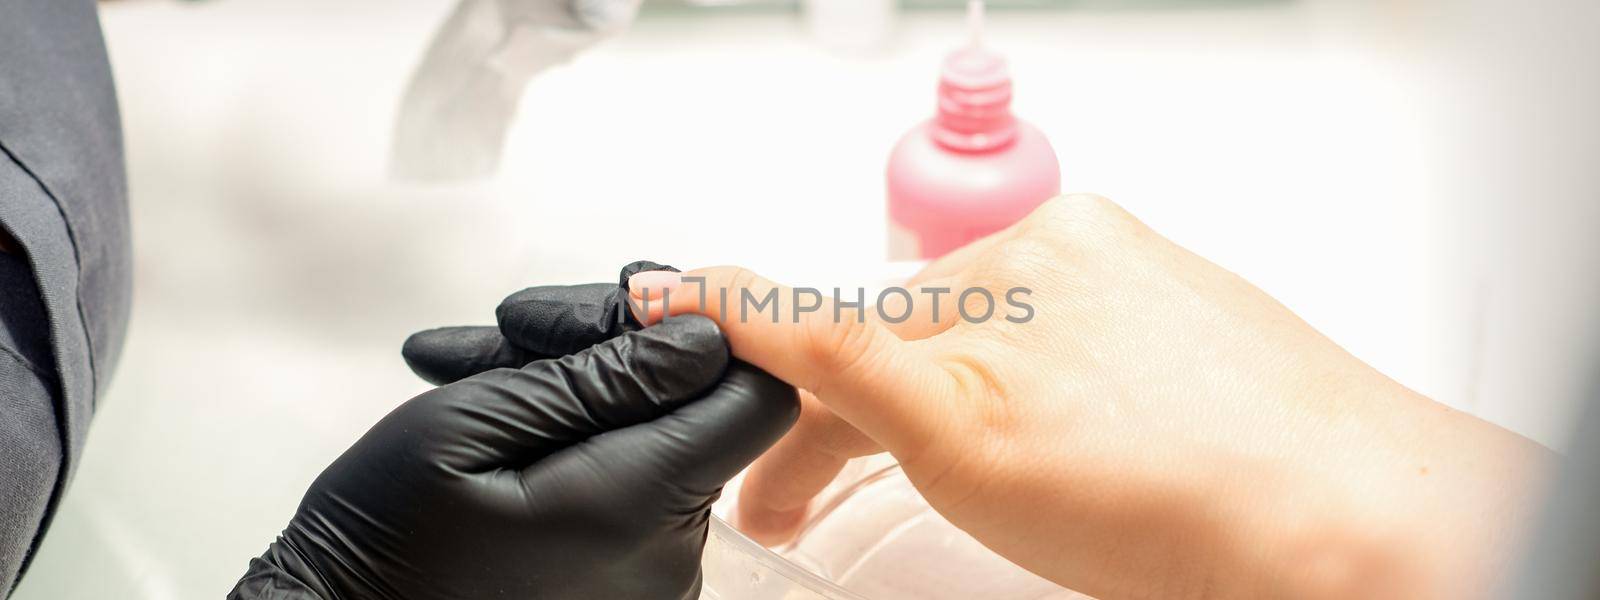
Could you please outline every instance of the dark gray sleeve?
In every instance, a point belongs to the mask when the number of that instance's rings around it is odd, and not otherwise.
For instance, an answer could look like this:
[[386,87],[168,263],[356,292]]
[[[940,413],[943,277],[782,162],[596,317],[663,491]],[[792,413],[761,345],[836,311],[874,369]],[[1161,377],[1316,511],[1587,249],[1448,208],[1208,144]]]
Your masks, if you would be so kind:
[[61,439],[55,409],[57,394],[47,317],[30,269],[20,255],[0,253],[0,599],[5,597],[36,546],[51,495],[56,484],[62,457]]
[[[25,291],[31,299],[0,298],[0,329],[5,331],[0,350],[0,598],[6,597],[49,524],[76,467],[98,399],[106,388],[119,354],[129,312],[131,265],[121,131],[112,78],[93,0],[0,0],[0,224],[16,241],[0,293]],[[38,343],[41,330],[47,331],[48,344]]]

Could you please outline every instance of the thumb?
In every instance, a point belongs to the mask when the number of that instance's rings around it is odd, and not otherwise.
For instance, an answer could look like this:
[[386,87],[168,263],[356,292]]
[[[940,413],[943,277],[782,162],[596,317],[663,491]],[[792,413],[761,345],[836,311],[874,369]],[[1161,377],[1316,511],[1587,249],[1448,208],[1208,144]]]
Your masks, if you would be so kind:
[[653,421],[615,432],[597,440],[595,446],[624,448],[648,461],[648,476],[670,482],[696,498],[712,498],[729,481],[781,438],[798,418],[799,406],[795,388],[747,363],[731,361],[722,380],[705,396]]
[[940,366],[921,344],[901,340],[875,319],[866,318],[866,303],[860,295],[829,300],[815,290],[783,287],[740,267],[716,267],[679,273],[641,272],[629,280],[631,309],[648,323],[668,314],[696,313],[711,318],[721,327],[735,356],[809,391],[841,417],[906,461],[918,456],[948,427],[959,385],[952,372]]
[[496,369],[441,387],[408,403],[400,428],[413,427],[427,431],[453,449],[444,459],[454,468],[469,472],[493,468],[518,467],[532,464],[555,452],[603,433],[655,420],[705,393],[719,381],[728,363],[727,350],[719,331],[710,320],[692,316],[666,320],[662,324],[617,337],[578,353],[559,358],[536,361],[518,369]]

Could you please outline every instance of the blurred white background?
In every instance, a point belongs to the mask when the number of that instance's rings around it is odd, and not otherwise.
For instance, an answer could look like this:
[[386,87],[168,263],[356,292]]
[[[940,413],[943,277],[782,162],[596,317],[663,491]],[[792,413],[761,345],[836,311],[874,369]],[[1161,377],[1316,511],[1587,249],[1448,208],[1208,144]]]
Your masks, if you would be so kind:
[[[535,80],[525,94],[498,179],[469,185],[419,186],[388,182],[384,173],[391,127],[408,74],[451,4],[445,0],[228,0],[208,3],[118,2],[102,8],[126,126],[135,238],[136,295],[129,343],[75,482],[17,598],[213,598],[222,595],[286,522],[310,479],[382,414],[425,388],[401,363],[397,348],[410,331],[447,324],[490,323],[500,297],[531,284],[612,280],[621,264],[644,257],[686,267],[738,262],[795,283],[832,287],[873,283],[885,247],[882,172],[891,142],[931,112],[938,60],[964,38],[959,11],[899,13],[881,47],[842,53],[821,46],[798,15],[782,11],[648,11],[630,32]],[[1420,391],[1556,446],[1566,435],[1581,357],[1572,319],[1600,301],[1594,285],[1596,203],[1572,204],[1597,157],[1592,109],[1597,98],[1594,31],[1552,9],[1595,12],[1575,3],[1324,0],[1199,9],[993,11],[989,40],[1012,60],[1019,112],[1055,142],[1066,189],[1110,196],[1169,237],[1258,284],[1364,360]]]

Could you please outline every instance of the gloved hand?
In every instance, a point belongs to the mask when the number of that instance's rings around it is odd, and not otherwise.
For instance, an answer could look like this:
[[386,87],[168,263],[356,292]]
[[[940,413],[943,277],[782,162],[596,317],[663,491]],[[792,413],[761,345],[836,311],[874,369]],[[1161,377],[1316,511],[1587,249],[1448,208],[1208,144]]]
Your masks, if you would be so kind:
[[[730,357],[719,329],[701,317],[674,318],[641,331],[636,321],[607,325],[585,310],[618,293],[618,286],[537,287],[511,296],[499,315],[508,338],[497,340],[489,355],[464,351],[455,362],[434,352],[462,339],[487,340],[489,331],[454,328],[419,334],[407,343],[407,358],[430,380],[448,379],[426,369],[436,367],[466,378],[420,395],[390,413],[315,480],[283,535],[257,560],[229,597],[240,599],[458,598],[693,599],[700,589],[700,562],[711,506],[723,484],[785,433],[797,416],[795,389]],[[611,336],[597,345],[559,359],[547,358],[520,365],[525,358],[570,351]]]

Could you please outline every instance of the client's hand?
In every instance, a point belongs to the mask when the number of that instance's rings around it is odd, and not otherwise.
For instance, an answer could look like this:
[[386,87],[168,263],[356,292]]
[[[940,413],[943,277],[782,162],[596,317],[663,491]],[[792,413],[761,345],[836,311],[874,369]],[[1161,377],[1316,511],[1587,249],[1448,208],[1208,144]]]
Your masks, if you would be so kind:
[[[661,317],[661,290],[671,289],[669,313],[697,312],[720,320],[735,354],[816,395],[801,424],[752,474],[792,472],[798,484],[760,483],[742,498],[744,522],[770,540],[786,536],[806,498],[833,474],[842,457],[872,450],[855,429],[891,452],[935,509],[998,553],[1043,576],[1096,597],[1464,597],[1484,593],[1511,545],[1547,452],[1535,444],[1412,392],[1357,360],[1249,283],[1166,240],[1109,201],[1088,195],[1052,200],[1023,222],[932,264],[911,286],[910,319],[891,326],[826,302],[813,312],[794,312],[811,301],[739,268],[688,271],[681,283],[660,272],[635,275],[632,292],[656,300],[646,321]],[[743,315],[738,304],[744,292],[759,300],[776,288],[778,318]],[[964,297],[971,323],[952,314],[953,299],[968,287],[987,290],[994,312],[977,292]],[[948,288],[937,321],[923,287]],[[904,305],[880,313],[898,320]]]

